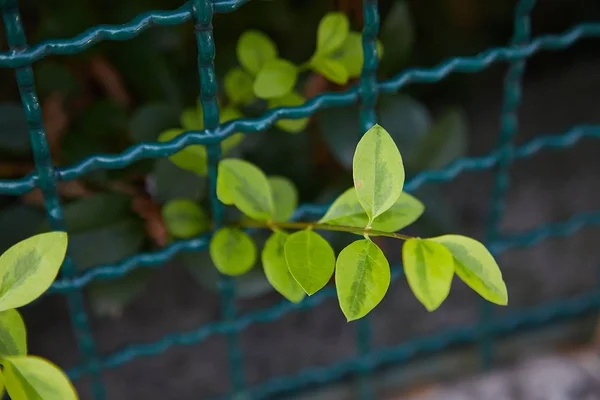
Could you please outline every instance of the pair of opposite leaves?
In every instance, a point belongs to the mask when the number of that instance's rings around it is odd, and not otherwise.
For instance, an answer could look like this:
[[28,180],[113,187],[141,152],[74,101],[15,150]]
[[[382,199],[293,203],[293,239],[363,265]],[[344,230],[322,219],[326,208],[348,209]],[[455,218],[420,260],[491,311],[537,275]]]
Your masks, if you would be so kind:
[[64,259],[67,247],[67,234],[63,232],[50,232],[37,235],[17,243],[0,256],[0,363],[3,367],[0,371],[0,398],[6,389],[12,400],[76,400],[78,396],[67,376],[55,365],[42,358],[27,355],[26,327],[20,314],[16,309],[32,302],[42,295],[50,286],[55,279]]
[[[268,279],[277,290],[291,301],[300,301],[306,295],[314,294],[329,282],[334,272],[340,306],[349,321],[363,317],[382,300],[390,284],[390,271],[388,262],[381,249],[368,237],[387,232],[394,232],[414,222],[423,213],[423,205],[413,197],[403,192],[404,172],[401,156],[393,140],[382,127],[376,125],[363,136],[356,149],[353,166],[354,186],[337,199],[319,223],[363,229],[353,231],[365,235],[365,239],[352,243],[340,253],[336,262],[333,250],[326,240],[309,228],[289,235],[275,227],[275,232],[268,240],[262,253],[263,266]],[[483,297],[498,304],[507,304],[507,293],[499,268],[491,255],[482,244],[472,239],[457,235],[447,235],[429,239],[409,238],[403,248],[403,260],[408,282],[415,295],[429,311],[436,309],[448,295],[454,272]],[[269,181],[258,168],[242,160],[226,159],[219,164],[217,195],[223,203],[235,206],[247,216],[268,226],[275,214],[278,202],[274,202]],[[210,247],[211,256],[220,272],[232,275],[244,274],[253,266],[256,258],[256,246],[250,237],[240,229],[223,228],[214,235]]]

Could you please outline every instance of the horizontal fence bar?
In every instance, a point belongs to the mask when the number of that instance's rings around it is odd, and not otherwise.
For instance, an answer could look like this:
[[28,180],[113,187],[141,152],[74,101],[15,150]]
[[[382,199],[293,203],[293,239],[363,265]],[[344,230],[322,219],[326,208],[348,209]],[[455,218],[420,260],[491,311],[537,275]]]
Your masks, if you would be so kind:
[[[235,321],[225,322],[217,322],[204,325],[198,329],[182,333],[169,334],[154,343],[128,345],[119,351],[105,357],[101,362],[102,368],[112,368],[132,360],[136,357],[157,355],[176,345],[191,345],[199,343],[214,335],[241,331],[256,323],[263,323],[275,321],[295,310],[303,310],[317,306],[326,300],[336,296],[335,288],[328,286],[312,296],[306,298],[301,303],[295,304],[287,301],[283,301],[276,305],[257,312],[249,313],[239,317]],[[525,247],[532,246],[543,240],[556,236],[563,236],[565,231],[573,222],[578,228],[569,232],[571,234],[590,225],[600,225],[600,210],[592,213],[584,213],[576,215],[570,219],[562,222],[549,224],[517,237],[536,238],[519,241],[509,237],[491,245],[498,246],[498,255],[510,249],[509,243],[513,243],[513,247]],[[77,367],[68,372],[72,378],[77,379],[87,371],[82,367]],[[404,275],[400,266],[394,266],[392,270],[392,283]],[[581,223],[582,216],[591,217],[590,223]],[[552,225],[552,231],[547,227]]]
[[[77,277],[67,280],[61,279],[54,282],[48,293],[65,292],[81,288],[96,280],[108,280],[122,277],[139,267],[158,267],[170,260],[178,253],[184,251],[197,251],[206,249],[210,240],[210,233],[200,237],[186,240],[179,240],[162,249],[157,251],[138,254],[113,264],[102,265],[91,268]],[[428,182],[446,182],[456,177],[463,172],[468,171],[486,170],[495,165],[499,158],[498,152],[492,152],[490,155],[457,160],[445,169],[423,171],[405,183],[405,190],[411,192]],[[600,126],[577,126],[560,135],[550,135],[538,137],[515,149],[515,158],[522,158],[529,157],[545,149],[555,149],[570,146],[585,138],[593,138],[600,139]],[[307,204],[299,207],[294,216],[296,220],[307,217],[321,217],[331,204]]]
[[[243,394],[250,398],[267,398],[271,395],[284,392],[295,391],[315,385],[320,385],[336,381],[350,374],[356,373],[368,366],[374,368],[380,367],[390,364],[404,362],[419,355],[440,351],[448,347],[475,342],[479,337],[482,328],[478,323],[465,327],[447,329],[441,332],[394,346],[378,349],[363,356],[353,357],[327,366],[310,368],[294,375],[283,377],[278,377],[250,388]],[[557,321],[575,317],[600,308],[600,295],[596,292],[591,292],[573,298],[550,302],[543,305],[493,318],[489,322],[488,331],[494,335],[507,334],[516,331],[520,328],[533,328]],[[228,395],[224,399],[232,397]]]
[[[125,41],[138,36],[143,32],[154,26],[170,26],[182,24],[192,19],[192,7],[190,2],[187,2],[176,10],[152,11],[140,14],[127,23],[110,25],[104,24],[93,27],[72,38],[48,40],[32,46],[25,50],[17,52],[0,52],[0,67],[15,68],[30,64],[50,55],[68,55],[82,52],[103,41]],[[234,11],[250,0],[216,0],[214,6],[217,13],[228,13]]]
[[[57,168],[57,179],[68,180],[76,179],[87,173],[100,169],[121,169],[143,159],[165,157],[173,154],[190,145],[197,144],[214,144],[237,132],[254,133],[264,131],[281,119],[296,119],[308,117],[323,109],[351,105],[358,101],[358,88],[354,87],[345,92],[321,94],[296,107],[280,107],[268,111],[261,118],[245,118],[225,123],[213,130],[189,131],[168,142],[160,143],[142,143],[131,146],[120,154],[101,154],[87,158],[71,166]],[[557,50],[567,47],[582,38],[600,36],[600,23],[595,24],[581,24],[561,35],[546,35],[538,38],[528,45],[509,48],[498,48],[489,50],[472,57],[459,57],[430,68],[414,68],[401,73],[391,79],[379,83],[380,90],[387,93],[396,92],[409,83],[434,83],[455,72],[469,72],[480,71],[497,62],[518,60],[532,55],[541,50]],[[15,195],[21,195],[35,188],[37,176],[33,173],[21,179],[0,180],[0,193]]]

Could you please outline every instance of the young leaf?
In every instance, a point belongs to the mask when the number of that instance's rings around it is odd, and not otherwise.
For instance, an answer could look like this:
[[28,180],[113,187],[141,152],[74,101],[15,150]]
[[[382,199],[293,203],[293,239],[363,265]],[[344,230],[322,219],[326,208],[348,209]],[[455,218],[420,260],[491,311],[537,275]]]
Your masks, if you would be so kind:
[[209,248],[210,254],[214,264],[221,273],[232,276],[236,276],[244,274],[254,266],[257,255],[256,245],[250,236],[241,230],[232,228],[221,228],[216,232],[211,240]]
[[[228,137],[221,142],[221,147],[223,154],[226,154],[239,144],[244,139],[245,135],[238,132]],[[222,109],[220,115],[220,122],[223,123],[242,118],[243,114],[237,109],[233,107],[227,107]]]
[[335,266],[335,257],[333,249],[325,239],[313,231],[308,229],[293,233],[288,238],[284,246],[285,258],[290,272],[294,278],[308,295],[314,294],[328,283],[333,274]]
[[[169,157],[170,161],[177,166],[182,169],[193,172],[201,176],[207,175],[207,152],[205,146],[201,145],[190,145]],[[181,129],[169,129],[161,134],[158,139],[159,142],[166,142],[171,140],[185,132]]]
[[299,303],[305,296],[303,289],[296,281],[291,274],[287,265],[284,252],[284,247],[289,234],[282,232],[274,232],[266,243],[262,253],[262,262],[265,274],[269,282],[280,294],[293,303]]
[[[374,220],[372,225],[372,229],[386,232],[395,232],[415,222],[424,212],[424,205],[417,199],[408,193],[402,192],[394,205]],[[327,212],[319,222],[334,225],[338,225],[356,227],[364,227],[369,223],[369,218],[359,202],[355,188],[353,187],[347,190],[335,200]]]
[[334,55],[334,58],[340,62],[348,72],[348,76],[354,78],[360,76],[364,61],[364,56],[362,44],[362,37],[360,33],[356,32],[350,32],[341,46]]
[[503,280],[501,271],[493,257],[483,244],[471,238],[459,235],[445,235],[429,239],[442,245],[447,248],[453,257],[454,261],[454,267],[458,276],[469,286],[485,299],[499,305],[507,305],[508,301],[508,295],[506,286]]
[[56,277],[64,259],[67,247],[67,234],[63,232],[50,232],[33,236],[14,245],[0,256],[0,311],[21,307],[35,300],[48,289]]
[[237,56],[240,63],[245,69],[253,75],[256,75],[263,67],[266,62],[277,58],[277,49],[275,45],[268,36],[261,32],[253,30],[250,30],[243,33],[237,43]]
[[449,294],[454,271],[452,256],[448,250],[440,244],[431,240],[414,238],[407,240],[404,244],[402,253],[404,269],[409,286],[419,301],[425,306],[428,311],[433,311],[439,307]]
[[200,104],[195,107],[191,107],[184,110],[180,117],[180,122],[182,127],[186,130],[202,130],[204,127],[204,121],[203,110]]
[[369,225],[371,225],[374,219],[389,209],[397,200],[402,192],[405,176],[402,158],[393,140],[384,128],[376,124],[366,132],[357,145],[353,161],[353,173],[354,183],[359,201],[369,217]]
[[253,85],[253,77],[241,68],[233,68],[227,72],[224,78],[224,88],[227,96],[233,104],[245,105],[250,103],[254,100]]
[[188,199],[176,199],[168,202],[162,209],[162,216],[167,228],[168,232],[172,235],[179,238],[190,238],[196,236],[201,233],[207,231],[210,226],[210,220],[208,216],[200,206],[193,201]]
[[347,16],[340,12],[332,12],[325,15],[320,22],[317,33],[317,48],[316,53],[322,55],[330,54],[341,47],[349,33],[349,21]]
[[310,67],[316,72],[320,74],[329,80],[339,85],[343,85],[347,83],[349,78],[348,71],[340,61],[326,56],[322,56],[318,55],[320,56],[313,57],[310,62]]
[[217,195],[220,201],[228,205],[235,205],[238,209],[251,218],[258,220],[270,220],[274,215],[274,209],[272,195],[269,183],[264,173],[258,168],[252,164],[246,161],[238,159],[225,159],[220,162],[218,167],[217,190]]
[[291,217],[298,205],[298,195],[297,190],[293,183],[287,178],[276,176],[268,177],[269,184],[271,188],[275,210],[273,220],[277,222],[282,222],[287,221]]
[[18,311],[14,309],[10,309],[0,312],[0,357],[18,355],[26,355],[27,353],[26,327],[22,318]]
[[[286,107],[299,106],[304,104],[305,100],[301,95],[296,92],[291,92],[286,95],[278,98],[270,99],[268,103],[269,108]],[[309,121],[309,118],[302,118],[300,119],[290,119],[278,120],[275,125],[285,132],[296,133],[303,131],[306,127]]]
[[296,66],[287,60],[279,59],[274,59],[265,63],[258,73],[254,82],[253,89],[256,96],[263,99],[270,99],[284,96],[292,90],[296,82],[298,71]]
[[3,361],[6,390],[12,399],[33,400],[51,399],[70,400],[77,400],[78,396],[74,388],[65,373],[60,370],[57,366],[46,360],[35,356],[7,356]]
[[340,252],[336,264],[335,279],[338,297],[341,309],[349,322],[363,317],[373,309],[384,297],[389,287],[391,279],[389,264],[385,256],[379,247],[369,239],[355,241]]

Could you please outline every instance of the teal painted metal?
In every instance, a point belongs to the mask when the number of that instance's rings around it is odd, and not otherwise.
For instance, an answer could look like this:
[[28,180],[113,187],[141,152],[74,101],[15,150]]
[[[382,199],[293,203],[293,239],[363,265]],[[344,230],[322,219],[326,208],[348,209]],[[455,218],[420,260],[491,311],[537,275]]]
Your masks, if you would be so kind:
[[[422,172],[406,183],[405,190],[413,191],[425,183],[450,181],[465,171],[495,170],[495,180],[486,239],[493,252],[499,254],[512,248],[533,246],[549,237],[565,237],[589,226],[600,226],[600,211],[577,214],[568,220],[539,227],[532,231],[513,236],[503,236],[499,229],[510,181],[508,172],[511,162],[550,149],[565,149],[582,140],[600,140],[600,126],[578,125],[561,134],[543,135],[521,146],[513,145],[518,129],[516,114],[521,96],[521,81],[527,58],[539,52],[564,50],[583,38],[600,37],[600,22],[580,24],[562,34],[545,35],[532,40],[530,36],[530,16],[536,0],[519,0],[515,16],[515,31],[510,46],[493,48],[471,57],[455,57],[432,68],[411,68],[386,81],[376,82],[377,58],[376,41],[379,25],[377,0],[363,0],[365,20],[363,35],[365,62],[359,85],[345,92],[323,94],[312,99],[302,106],[277,108],[256,119],[241,119],[220,125],[216,96],[218,83],[214,71],[214,47],[212,21],[214,14],[235,11],[249,0],[193,0],[173,11],[150,11],[123,25],[105,25],[94,27],[70,39],[51,40],[32,46],[27,45],[16,0],[0,0],[10,51],[0,53],[0,67],[14,68],[27,118],[36,167],[36,171],[21,179],[0,180],[0,194],[21,195],[37,187],[42,190],[52,229],[64,230],[62,210],[56,189],[57,181],[75,179],[93,170],[123,168],[140,159],[166,157],[191,144],[206,144],[209,150],[209,172],[212,212],[217,225],[221,224],[223,208],[216,196],[216,167],[220,157],[220,142],[234,132],[255,133],[267,129],[280,119],[307,117],[322,109],[360,103],[360,126],[364,132],[376,122],[375,105],[379,93],[393,93],[412,83],[436,83],[453,73],[474,73],[500,62],[510,62],[510,68],[506,78],[502,122],[498,147],[487,156],[463,158],[440,170]],[[167,143],[144,143],[136,145],[117,155],[95,155],[73,165],[55,168],[51,161],[30,64],[47,56],[78,53],[104,40],[129,40],[153,25],[176,25],[194,20],[198,51],[199,92],[204,111],[205,130],[189,132]],[[279,377],[255,386],[248,386],[244,378],[238,334],[252,324],[274,321],[291,312],[315,307],[336,294],[330,286],[299,304],[284,302],[257,312],[236,316],[234,287],[230,279],[222,277],[219,285],[222,304],[222,321],[202,326],[192,331],[170,334],[153,343],[129,345],[114,353],[101,356],[97,354],[82,296],[82,290],[93,281],[119,278],[137,268],[157,268],[179,252],[206,249],[210,235],[177,242],[159,251],[139,254],[110,265],[100,265],[78,275],[71,259],[67,258],[60,276],[49,292],[67,295],[73,327],[82,356],[82,364],[68,372],[74,380],[88,374],[92,377],[94,399],[105,399],[104,387],[100,378],[101,371],[121,365],[138,357],[159,355],[173,346],[197,344],[214,335],[227,336],[232,391],[226,397],[262,398],[279,393],[296,391],[312,385],[328,383],[352,374],[357,374],[361,397],[366,399],[375,397],[370,377],[374,369],[385,364],[403,362],[420,353],[438,351],[452,344],[480,342],[484,363],[492,361],[494,335],[574,316],[600,308],[600,296],[595,292],[521,311],[495,316],[489,306],[483,307],[480,321],[474,325],[446,331],[395,346],[376,350],[372,348],[368,318],[357,324],[357,356],[323,367],[307,369],[291,376]],[[306,204],[296,211],[295,218],[322,215],[329,205]],[[403,277],[400,266],[393,268],[393,281]]]

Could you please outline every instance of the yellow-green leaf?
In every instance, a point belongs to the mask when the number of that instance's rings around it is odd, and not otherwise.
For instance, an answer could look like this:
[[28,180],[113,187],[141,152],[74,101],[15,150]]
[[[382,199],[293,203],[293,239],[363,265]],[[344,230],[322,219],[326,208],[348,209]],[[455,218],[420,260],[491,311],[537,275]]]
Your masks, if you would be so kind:
[[[280,98],[270,99],[268,103],[269,108],[284,107],[293,107],[303,105],[306,100],[298,93],[293,91]],[[309,118],[303,118],[299,119],[287,119],[279,120],[274,124],[282,130],[292,133],[297,133],[303,131],[306,127],[309,121]]]
[[210,219],[203,209],[193,201],[188,199],[174,199],[165,204],[162,210],[162,216],[167,229],[170,234],[178,238],[190,238],[208,230],[210,226]]
[[340,61],[326,56],[321,56],[319,55],[311,59],[310,63],[310,67],[316,72],[320,74],[329,80],[337,84],[342,85],[347,84],[349,77],[348,71]]
[[263,99],[270,99],[284,96],[292,91],[296,82],[298,71],[296,66],[287,60],[279,59],[274,59],[265,63],[258,73],[254,82],[253,89],[256,96]]
[[325,55],[330,54],[341,47],[349,33],[349,21],[347,16],[340,12],[332,12],[325,15],[319,23],[317,34],[317,54]]
[[291,274],[288,268],[285,257],[284,250],[285,243],[289,235],[283,232],[275,232],[268,239],[262,252],[262,262],[265,274],[269,282],[280,294],[293,303],[298,303],[306,296],[302,288],[296,281]]
[[285,254],[285,258],[290,272],[294,278],[308,295],[314,294],[328,283],[333,274],[335,266],[335,255],[333,249],[325,239],[313,231],[308,229],[293,233],[288,238],[284,246]]
[[359,201],[369,217],[369,225],[377,217],[392,207],[402,192],[405,176],[402,158],[392,138],[384,128],[376,124],[366,132],[357,145],[353,160],[353,179]]
[[384,297],[390,285],[391,277],[389,263],[380,248],[370,240],[365,239],[356,241],[349,245],[340,252],[336,263],[335,280],[339,303],[342,310],[348,321],[360,319],[372,310]]
[[429,239],[442,245],[450,251],[454,261],[454,267],[458,276],[469,286],[485,299],[499,305],[507,305],[508,301],[508,295],[506,286],[503,280],[501,271],[495,259],[483,244],[474,239],[459,235],[445,235]]
[[406,241],[403,247],[403,262],[405,274],[410,287],[413,292],[419,301],[425,306],[428,311],[433,311],[438,308],[447,297],[450,291],[454,270],[452,256],[448,250],[440,244],[431,240],[414,238]]
[[237,56],[240,63],[246,70],[253,75],[256,75],[263,67],[266,62],[277,58],[277,49],[275,45],[268,36],[261,32],[253,30],[250,30],[243,33],[237,43]]
[[[424,213],[424,205],[417,199],[408,193],[402,192],[398,199],[393,206],[382,214],[375,218],[372,225],[372,229],[387,232],[395,232],[415,222]],[[369,219],[365,211],[358,200],[355,188],[353,187],[347,190],[337,198],[320,221],[326,224],[356,227],[364,227],[368,224]]]
[[6,389],[11,398],[17,400],[77,400],[78,396],[73,386],[64,372],[59,369],[56,365],[44,359],[33,356],[10,356],[3,359],[4,372]]
[[226,94],[232,103],[235,104],[245,105],[251,103],[255,97],[253,91],[253,78],[249,73],[238,67],[239,68],[234,68],[228,71],[224,78],[224,89]]
[[0,370],[0,398],[4,398],[5,390],[5,378],[3,373],[1,369]]
[[359,77],[362,71],[364,57],[361,34],[357,32],[350,32],[341,47],[335,54],[335,59],[339,61],[345,68],[351,78]]
[[0,311],[21,307],[35,300],[47,290],[55,279],[65,257],[68,241],[66,232],[50,232],[33,236],[14,245],[0,256]]
[[231,205],[235,205],[238,209],[251,218],[258,220],[270,220],[274,215],[274,208],[271,190],[268,180],[264,173],[257,167],[245,160],[233,159],[225,159],[220,162],[218,167],[217,190],[217,196],[224,204]]
[[268,177],[269,185],[270,185],[274,203],[274,208],[275,210],[273,220],[279,222],[287,221],[291,217],[298,205],[298,193],[294,184],[288,178],[277,176]]
[[4,356],[19,355],[26,355],[27,353],[26,327],[22,318],[18,311],[14,309],[9,309],[4,311],[0,312],[0,358]]
[[192,107],[185,109],[182,113],[180,117],[180,123],[184,130],[202,130],[204,127],[204,122],[203,109],[199,103],[196,107]]
[[[238,132],[233,134],[225,139],[221,143],[221,148],[224,155],[241,143],[245,136],[243,133]],[[220,113],[220,122],[223,123],[242,118],[243,114],[237,109],[233,107],[227,107],[222,109]]]
[[236,276],[241,275],[247,272],[254,266],[257,255],[256,245],[250,236],[241,230],[232,228],[221,228],[216,232],[211,240],[209,248],[210,254],[214,264],[221,273],[232,276]]
[[[201,145],[190,145],[169,157],[170,161],[177,166],[182,169],[193,172],[201,176],[207,175],[207,152],[205,146]],[[185,131],[181,129],[170,129],[161,133],[158,139],[159,142],[166,142],[171,140],[184,133]]]

